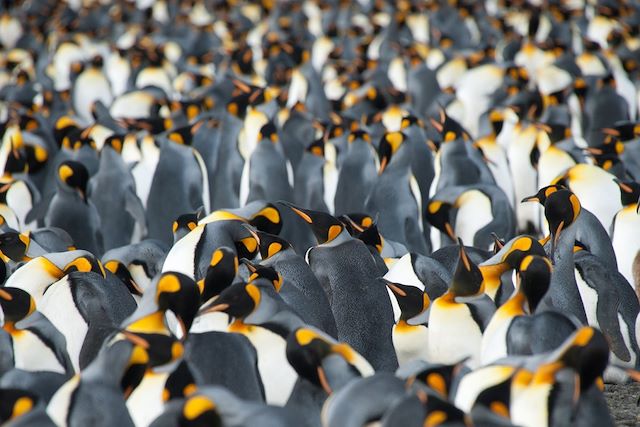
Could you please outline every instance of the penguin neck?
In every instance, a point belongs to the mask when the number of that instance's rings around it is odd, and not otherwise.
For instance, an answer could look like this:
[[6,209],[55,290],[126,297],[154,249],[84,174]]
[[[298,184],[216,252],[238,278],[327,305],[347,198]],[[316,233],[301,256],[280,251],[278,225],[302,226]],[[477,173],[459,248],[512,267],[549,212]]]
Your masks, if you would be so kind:
[[552,254],[552,258],[554,265],[554,269],[551,279],[549,290],[543,299],[548,301],[550,298],[553,306],[555,306],[555,299],[562,295],[559,299],[570,302],[570,307],[555,307],[564,310],[569,308],[572,312],[581,322],[586,324],[587,321],[577,283],[575,277],[574,269],[575,267],[573,250],[577,228],[574,223],[562,231]]
[[16,328],[16,321],[6,320],[6,318],[3,327],[3,329],[12,336],[14,336],[18,335],[23,332],[21,330]]

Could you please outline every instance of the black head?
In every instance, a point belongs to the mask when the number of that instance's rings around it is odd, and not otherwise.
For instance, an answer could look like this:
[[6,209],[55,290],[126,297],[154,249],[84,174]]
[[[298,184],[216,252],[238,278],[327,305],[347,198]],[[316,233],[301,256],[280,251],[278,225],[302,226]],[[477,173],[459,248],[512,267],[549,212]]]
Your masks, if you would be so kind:
[[89,174],[86,168],[82,163],[72,160],[63,161],[58,168],[58,176],[59,180],[62,184],[79,192],[83,200],[86,200],[86,191],[89,178]]
[[406,321],[424,312],[430,305],[430,300],[426,292],[414,286],[409,286],[391,282],[385,280],[387,288],[393,293],[397,301],[401,311],[400,320]]
[[528,302],[529,308],[529,312],[532,313],[536,310],[537,306],[548,290],[551,278],[552,268],[551,262],[548,258],[538,255],[528,255],[522,261],[518,270],[521,291],[523,292]]
[[332,241],[340,235],[341,235],[345,227],[343,223],[328,213],[300,208],[286,202],[281,202],[290,208],[308,224],[309,224],[319,244],[327,243]]
[[144,346],[138,345],[132,343],[129,347],[130,353],[128,363],[120,381],[120,387],[126,400],[129,397],[135,388],[140,384],[149,365],[149,354]]
[[390,162],[393,156],[400,148],[406,139],[405,135],[401,132],[387,132],[382,138],[379,144],[378,150],[378,154],[380,159],[380,168],[379,173],[382,174]]
[[17,418],[31,411],[38,401],[38,397],[32,393],[24,390],[4,388],[0,390],[0,421],[3,423]]
[[255,264],[248,260],[244,259],[242,261],[247,267],[250,273],[249,282],[252,282],[258,279],[264,279],[271,283],[276,291],[279,292],[283,284],[283,279],[281,275],[277,272],[275,268],[269,266],[265,266],[260,264]]
[[269,141],[273,143],[277,143],[279,139],[278,136],[277,129],[275,125],[271,120],[261,127],[257,138],[258,142],[265,141]]
[[201,394],[197,394],[189,397],[185,402],[178,421],[178,427],[222,427],[223,423],[221,418],[217,411],[216,405],[210,397]]
[[194,280],[184,274],[176,272],[164,272],[157,282],[156,299],[159,310],[163,311],[170,310],[175,314],[185,333],[189,330],[199,307],[200,299],[200,294],[199,289]]
[[258,242],[260,254],[262,259],[266,260],[279,253],[292,247],[289,242],[279,236],[263,232],[258,230],[256,231],[250,230]]
[[558,184],[554,184],[552,185],[546,186],[538,190],[538,192],[534,195],[526,197],[522,199],[521,203],[530,202],[537,202],[544,206],[545,203],[548,197],[555,192],[561,190],[566,190],[565,186]]
[[180,215],[172,224],[172,231],[174,235],[174,243],[196,228],[201,217],[203,212],[203,207],[194,212],[191,212]]
[[118,153],[122,153],[122,150],[124,145],[124,141],[125,135],[119,135],[115,134],[106,138],[104,142],[104,146],[107,147],[106,146],[110,147],[115,151]]
[[446,234],[453,240],[456,240],[455,232],[451,223],[451,212],[454,206],[450,203],[436,200],[429,201],[425,215],[429,223],[437,229]]
[[556,191],[549,195],[544,203],[545,211],[545,217],[548,221],[552,239],[555,246],[563,230],[565,230],[577,220],[581,210],[581,205],[576,195],[565,189]]
[[109,271],[117,277],[122,283],[126,285],[128,289],[132,294],[142,296],[143,290],[135,281],[132,276],[126,265],[121,262],[117,260],[109,260],[104,264],[104,268]]
[[473,296],[483,291],[482,287],[483,277],[479,267],[468,257],[463,243],[461,239],[458,239],[459,251],[459,257],[456,269],[454,273],[450,290],[456,296]]
[[34,300],[29,293],[19,288],[9,287],[0,287],[0,305],[4,314],[5,321],[15,323],[31,315],[36,309],[36,305]]
[[275,235],[279,234],[283,226],[280,212],[276,205],[271,203],[266,203],[265,207],[256,213],[252,215],[248,222],[260,231]]
[[235,251],[227,247],[220,247],[213,252],[209,265],[207,269],[206,275],[201,287],[201,301],[204,302],[219,294],[225,289],[231,285],[238,271],[238,260]]
[[174,399],[180,399],[192,395],[197,389],[193,375],[186,362],[183,360],[169,376],[166,380],[162,395],[163,401],[167,402]]
[[250,283],[248,284],[239,282],[231,285],[224,290],[214,302],[211,306],[205,309],[206,312],[214,312],[218,311],[226,313],[233,317],[241,319],[245,318],[251,314],[259,306],[261,299],[261,290],[254,284]]
[[620,189],[621,197],[621,201],[623,206],[636,205],[640,198],[640,184],[634,181],[620,181],[616,179],[615,181],[618,185]]
[[602,376],[609,362],[609,346],[607,340],[601,331],[592,327],[584,326],[576,331],[568,340],[566,349],[562,353],[560,360],[576,371],[580,377],[580,387],[581,391],[586,391],[594,382],[598,378]]
[[14,262],[23,262],[30,244],[30,239],[28,235],[20,233],[16,231],[8,231],[0,235],[0,251]]
[[318,157],[323,158],[325,157],[325,144],[324,139],[321,138],[317,139],[306,147],[306,152],[310,153]]

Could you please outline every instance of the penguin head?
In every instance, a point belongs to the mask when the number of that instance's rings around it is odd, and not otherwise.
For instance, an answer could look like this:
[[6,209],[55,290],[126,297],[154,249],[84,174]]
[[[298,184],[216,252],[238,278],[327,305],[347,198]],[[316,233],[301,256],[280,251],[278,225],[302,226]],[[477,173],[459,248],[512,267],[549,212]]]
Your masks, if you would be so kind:
[[541,188],[535,195],[529,196],[522,199],[520,203],[531,202],[537,202],[544,206],[545,203],[548,197],[553,193],[560,190],[566,189],[566,187],[562,185],[558,184],[553,184]]
[[281,202],[290,208],[310,226],[319,244],[325,244],[333,241],[345,233],[345,228],[343,223],[333,216],[324,212],[305,209],[297,207],[287,202]]
[[30,294],[20,288],[10,287],[0,287],[0,305],[4,314],[5,322],[15,323],[31,315],[36,309],[35,301]]
[[502,130],[505,118],[504,113],[498,109],[493,109],[489,114],[489,121],[492,131],[494,135],[499,135]]
[[601,331],[596,328],[584,326],[574,332],[556,352],[559,355],[558,360],[565,365],[574,369],[580,378],[580,391],[586,391],[598,378],[602,376],[609,362],[609,346],[607,340]]
[[386,287],[392,292],[400,308],[400,320],[407,322],[406,321],[419,315],[426,311],[430,305],[430,299],[426,292],[414,286],[409,286],[398,283],[391,282],[385,280]]
[[204,279],[197,283],[201,293],[201,301],[205,302],[218,295],[225,289],[231,285],[237,274],[238,270],[238,259],[234,250],[224,246],[216,249],[212,254],[210,262]]
[[222,291],[212,305],[205,309],[205,312],[223,312],[235,318],[244,319],[256,310],[260,304],[262,297],[262,293],[258,286],[254,283],[247,283],[239,282],[233,284]]
[[129,270],[126,265],[121,262],[117,260],[109,260],[104,264],[104,268],[109,271],[117,277],[122,283],[126,285],[129,291],[134,295],[142,296],[144,290],[140,287],[138,283],[134,280]]
[[373,370],[367,361],[351,347],[345,343],[340,343],[322,332],[310,327],[297,328],[287,337],[286,350],[287,359],[291,365],[301,377],[305,378],[317,386],[323,388],[327,394],[332,394],[330,382],[331,377],[348,374],[354,376],[371,374]]
[[32,393],[24,390],[8,388],[0,388],[0,420],[3,424],[24,415],[32,410],[38,402],[38,397]]
[[581,205],[577,196],[568,190],[564,189],[553,192],[548,196],[544,204],[544,213],[549,225],[552,241],[552,248],[555,248],[561,233],[572,225],[577,219],[581,210]]
[[58,179],[60,184],[65,187],[77,191],[82,199],[86,201],[86,192],[89,179],[89,174],[86,168],[82,163],[72,160],[67,160],[58,165]]
[[383,136],[379,144],[378,153],[380,160],[380,165],[379,174],[382,174],[391,161],[393,156],[399,151],[406,139],[405,135],[401,132],[386,132]]
[[125,135],[121,135],[115,134],[117,135],[111,135],[105,139],[103,147],[103,151],[105,147],[109,147],[115,151],[115,152],[120,154],[122,153]]
[[178,422],[178,427],[221,427],[224,425],[220,416],[215,403],[210,397],[196,393],[185,400]]
[[371,139],[369,134],[365,131],[360,129],[354,129],[356,130],[352,130],[347,138],[348,143],[352,143],[357,140],[362,140],[368,143],[371,143]]
[[176,399],[180,399],[191,395],[196,392],[197,388],[193,374],[185,361],[183,360],[178,365],[174,371],[169,375],[165,383],[162,395],[163,402],[167,402]]
[[[120,381],[120,387],[126,400],[129,397],[135,388],[140,384],[149,365],[150,359],[147,349],[147,345],[141,345],[130,343],[128,360],[124,371]],[[114,346],[118,346],[117,342]]]
[[[621,181],[617,179],[613,179],[620,188],[621,198],[621,202],[623,206],[636,205],[640,198],[640,184],[634,181]],[[0,235],[0,242],[2,238]]]
[[356,234],[357,239],[362,241],[366,245],[376,249],[376,251],[381,254],[383,249],[384,242],[376,224],[374,223],[367,228],[360,232]]
[[267,233],[257,230],[250,230],[250,231],[258,243],[260,253],[262,260],[266,260],[285,250],[292,248],[289,242],[279,236]]
[[193,279],[179,272],[166,272],[161,275],[158,281],[155,295],[157,304],[160,311],[165,311],[170,310],[174,313],[182,327],[185,334],[188,332],[192,324],[200,303],[200,291]]
[[324,138],[318,138],[313,142],[306,147],[305,151],[320,158],[324,159],[325,157],[325,143],[323,139]]
[[436,364],[416,365],[419,369],[408,376],[408,384],[418,382],[424,384],[443,398],[448,399],[452,384],[464,368],[464,361],[454,364],[440,365],[442,364]]
[[461,239],[458,239],[459,251],[459,257],[456,269],[453,276],[450,291],[456,296],[473,296],[478,294],[483,291],[483,277],[481,272],[477,265],[471,260],[466,252],[464,245]]
[[272,203],[266,203],[258,212],[254,213],[248,221],[248,223],[259,230],[259,231],[275,235],[279,234],[283,226],[280,212],[277,206]]
[[348,213],[348,214],[339,215],[338,219],[344,224],[347,231],[353,236],[357,236],[361,233],[375,225],[376,221],[371,215],[363,213]]
[[447,234],[452,240],[456,240],[455,232],[450,222],[451,212],[454,207],[453,204],[446,202],[432,199],[428,204],[426,212],[426,217],[429,223],[443,233]]
[[28,235],[13,231],[10,230],[0,235],[0,252],[15,262],[23,262],[30,244],[30,239]]
[[538,240],[531,236],[525,235],[521,235],[514,238],[504,244],[500,250],[492,257],[480,264],[479,268],[482,274],[485,287],[492,290],[497,288],[501,282],[501,275],[510,269],[516,269],[520,266],[523,259],[529,255],[546,256],[546,252]]
[[262,126],[258,134],[257,141],[260,142],[265,141],[269,141],[274,144],[278,142],[279,138],[278,137],[277,129],[275,125],[272,121],[268,121],[267,123]]
[[248,281],[251,283],[259,279],[265,280],[271,283],[276,292],[279,292],[283,284],[283,279],[281,275],[272,267],[253,263],[246,259],[241,260],[247,267],[250,273]]
[[438,118],[430,118],[430,122],[433,127],[441,136],[443,142],[447,143],[461,139],[466,141],[470,139],[469,133],[463,128],[461,124],[446,114],[445,110],[441,108],[439,112]]
[[520,283],[520,288],[526,297],[528,304],[530,313],[534,313],[539,303],[548,290],[551,278],[552,269],[552,265],[549,259],[543,256],[537,255],[527,255],[522,261],[518,269],[518,279]]
[[[158,311],[141,318],[128,325],[121,333],[123,337],[134,345],[133,352],[137,351],[136,347],[142,348],[147,356],[146,361],[149,367],[155,367],[167,365],[175,362],[183,356],[184,350],[182,343],[171,334],[164,320],[164,312]],[[141,360],[145,361],[144,354],[140,354]]]
[[198,226],[198,222],[201,218],[204,211],[202,207],[196,211],[180,215],[172,224],[172,230],[174,237],[174,243],[179,240]]

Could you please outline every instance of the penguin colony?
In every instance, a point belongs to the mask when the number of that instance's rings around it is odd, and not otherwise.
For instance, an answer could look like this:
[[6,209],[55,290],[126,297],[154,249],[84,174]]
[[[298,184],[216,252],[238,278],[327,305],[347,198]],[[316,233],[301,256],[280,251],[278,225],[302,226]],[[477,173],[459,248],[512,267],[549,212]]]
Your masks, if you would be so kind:
[[0,17],[0,167],[3,172],[0,189],[0,310],[0,418],[3,426],[541,426],[613,426],[603,393],[604,383],[625,383],[639,378],[640,251],[640,123],[640,3],[620,0],[357,1],[307,0],[299,2],[215,0],[65,1],[6,2]]

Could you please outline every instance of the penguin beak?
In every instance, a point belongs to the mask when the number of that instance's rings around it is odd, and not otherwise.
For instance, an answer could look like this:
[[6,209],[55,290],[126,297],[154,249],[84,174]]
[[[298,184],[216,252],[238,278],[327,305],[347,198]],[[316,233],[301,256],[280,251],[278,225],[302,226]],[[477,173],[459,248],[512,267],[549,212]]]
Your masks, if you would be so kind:
[[522,199],[521,202],[522,203],[531,202],[535,202],[539,203],[540,201],[540,199],[535,195],[531,196],[529,196]]
[[13,300],[13,296],[8,292],[5,290],[1,288],[0,289],[0,298],[1,298],[6,301],[10,301]]
[[395,294],[401,297],[406,297],[407,293],[403,290],[393,283],[385,280],[386,286]]
[[132,343],[139,346],[144,349],[147,350],[150,346],[149,342],[135,333],[125,330],[123,330],[122,333],[125,337],[128,340]]
[[317,373],[319,381],[323,389],[328,395],[332,395],[332,390],[329,384],[323,367],[318,365],[317,369]]
[[457,238],[453,229],[453,228],[449,222],[445,222],[444,227],[447,235],[454,241],[458,240],[457,239]]
[[553,236],[551,252],[552,254],[554,253],[557,246],[560,235],[564,227],[564,221],[561,221],[555,231]]
[[282,201],[284,202],[280,202],[285,205],[289,208],[306,222],[309,224],[313,224],[313,220],[311,216],[303,209],[297,207],[292,204]]
[[203,314],[215,312],[225,312],[230,306],[230,305],[226,303],[222,303],[220,304],[214,304],[208,307],[206,307],[201,310],[200,309],[200,314]]

